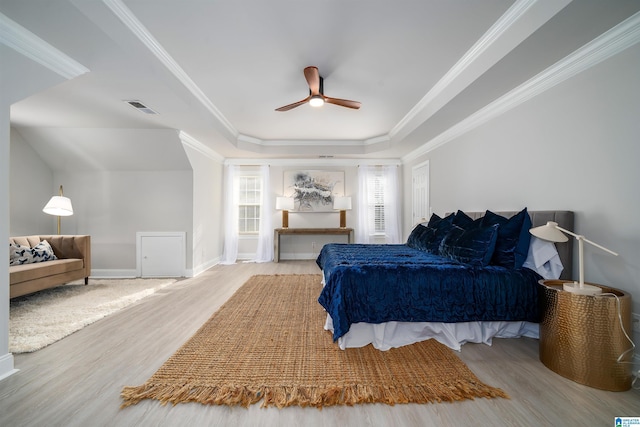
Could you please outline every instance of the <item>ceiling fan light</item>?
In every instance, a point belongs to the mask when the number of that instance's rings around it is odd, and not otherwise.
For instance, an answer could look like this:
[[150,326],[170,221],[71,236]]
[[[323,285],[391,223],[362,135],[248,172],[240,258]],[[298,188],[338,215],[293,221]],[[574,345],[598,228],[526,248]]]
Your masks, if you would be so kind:
[[314,107],[319,107],[323,105],[324,105],[324,100],[322,96],[318,95],[313,95],[309,101],[309,104]]

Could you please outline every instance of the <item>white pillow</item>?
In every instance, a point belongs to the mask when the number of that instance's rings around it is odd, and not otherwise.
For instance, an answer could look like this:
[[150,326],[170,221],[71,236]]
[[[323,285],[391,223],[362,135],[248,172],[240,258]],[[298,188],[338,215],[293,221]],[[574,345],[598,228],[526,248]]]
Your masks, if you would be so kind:
[[564,268],[561,261],[556,248],[553,242],[546,241],[531,235],[531,239],[527,258],[522,266],[535,271],[545,279],[549,280],[554,279],[559,279],[561,273]]
[[30,247],[22,245],[11,243],[9,245],[9,265],[18,265],[32,263],[33,261],[33,253]]
[[10,243],[9,254],[9,265],[21,265],[25,264],[50,261],[57,259],[50,244],[45,239],[31,249],[29,246]]
[[46,240],[42,240],[39,244],[32,248],[33,262],[44,262],[53,260],[57,259],[50,244]]

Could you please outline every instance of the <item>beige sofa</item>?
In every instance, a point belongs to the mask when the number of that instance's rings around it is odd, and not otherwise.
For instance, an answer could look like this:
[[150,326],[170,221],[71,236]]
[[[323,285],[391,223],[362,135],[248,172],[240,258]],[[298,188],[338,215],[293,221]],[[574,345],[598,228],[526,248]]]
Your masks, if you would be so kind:
[[91,248],[90,235],[61,235],[41,236],[31,236],[11,237],[8,242],[33,247],[42,241],[47,240],[51,246],[55,255],[59,259],[43,262],[9,266],[10,278],[10,298],[12,298],[57,286],[76,280],[84,278],[86,285],[91,272]]

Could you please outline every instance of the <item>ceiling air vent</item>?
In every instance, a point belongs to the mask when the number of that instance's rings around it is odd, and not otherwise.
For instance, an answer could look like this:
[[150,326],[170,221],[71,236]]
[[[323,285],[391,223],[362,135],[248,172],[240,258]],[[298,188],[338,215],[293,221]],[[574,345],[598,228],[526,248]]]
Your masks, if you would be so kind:
[[322,159],[330,159],[335,157],[332,155],[319,155],[319,158]]
[[152,109],[148,107],[138,100],[127,100],[123,101],[125,102],[137,110],[142,112],[146,114],[154,114],[152,115],[158,114],[157,112]]

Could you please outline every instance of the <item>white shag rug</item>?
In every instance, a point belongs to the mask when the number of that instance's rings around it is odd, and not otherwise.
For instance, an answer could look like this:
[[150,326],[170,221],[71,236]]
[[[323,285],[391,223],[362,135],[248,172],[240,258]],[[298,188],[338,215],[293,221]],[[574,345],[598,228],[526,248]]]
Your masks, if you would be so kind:
[[90,279],[88,285],[74,283],[41,291],[37,293],[16,298],[10,301],[9,352],[14,353],[33,352],[49,345],[121,309],[177,281],[176,279]]

